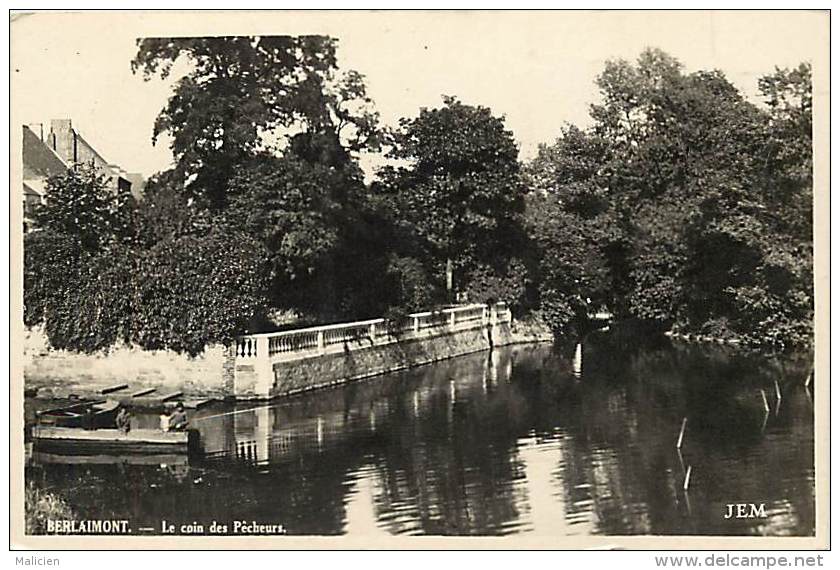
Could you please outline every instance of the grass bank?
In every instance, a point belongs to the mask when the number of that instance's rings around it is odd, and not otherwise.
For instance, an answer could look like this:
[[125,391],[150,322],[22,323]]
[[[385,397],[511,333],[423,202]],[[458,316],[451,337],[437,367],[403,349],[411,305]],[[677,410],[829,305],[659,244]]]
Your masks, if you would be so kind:
[[64,498],[52,491],[38,488],[32,481],[28,481],[25,490],[25,531],[26,535],[45,534],[48,520],[75,520],[76,516]]

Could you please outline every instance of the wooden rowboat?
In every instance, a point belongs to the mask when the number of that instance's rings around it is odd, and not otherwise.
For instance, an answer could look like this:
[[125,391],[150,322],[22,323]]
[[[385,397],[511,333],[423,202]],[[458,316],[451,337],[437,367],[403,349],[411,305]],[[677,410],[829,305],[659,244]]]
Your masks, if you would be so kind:
[[188,453],[191,439],[195,440],[198,432],[166,432],[150,429],[136,429],[126,432],[116,429],[98,429],[92,430],[76,428],[38,425],[33,427],[32,435],[35,451],[58,450],[71,450],[75,453],[82,454],[88,451],[99,453],[143,453],[147,454],[166,453]]
[[100,401],[87,401],[67,406],[36,412],[39,425],[51,425],[59,427],[92,429],[108,427],[114,427],[114,422],[120,406],[119,402],[111,400],[104,400]]

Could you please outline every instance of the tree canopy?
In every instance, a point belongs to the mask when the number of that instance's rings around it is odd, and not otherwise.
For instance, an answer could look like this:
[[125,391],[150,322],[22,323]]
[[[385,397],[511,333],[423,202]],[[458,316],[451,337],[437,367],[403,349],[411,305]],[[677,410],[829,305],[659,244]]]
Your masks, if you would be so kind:
[[187,71],[176,83],[173,94],[155,122],[153,141],[165,133],[171,136],[171,147],[176,164],[177,180],[211,207],[220,208],[225,205],[227,185],[237,166],[262,151],[276,151],[291,144],[295,152],[309,159],[330,164],[347,163],[352,152],[378,145],[378,117],[367,95],[363,77],[356,71],[337,74],[336,39],[324,36],[237,36],[193,38],[150,38],[138,40],[138,50],[131,69],[149,79],[156,75],[167,78],[181,59]]
[[417,238],[411,242],[420,249],[412,254],[424,257],[432,273],[442,278],[448,264],[459,282],[454,287],[467,290],[473,272],[504,273],[516,247],[525,190],[519,173],[518,150],[512,133],[505,128],[503,119],[494,116],[489,108],[464,104],[453,97],[444,97],[444,105],[436,109],[422,109],[416,118],[403,118],[394,136],[390,157],[405,164],[384,170],[382,174],[396,222]]
[[[101,174],[83,164],[48,182],[47,203],[34,213],[36,231],[25,236],[25,320],[28,325],[43,323],[54,347],[88,351],[106,349],[119,341],[198,354],[207,343],[228,342],[239,333],[279,326],[271,315],[282,310],[308,322],[402,314],[457,300],[506,300],[519,315],[532,312],[559,334],[582,334],[600,309],[659,328],[737,339],[778,351],[810,344],[813,330],[811,66],[775,70],[757,81],[764,104],[745,98],[719,70],[687,72],[679,61],[658,49],[645,50],[636,61],[610,60],[595,81],[602,95],[590,108],[590,127],[566,126],[528,162],[521,162],[515,136],[491,109],[446,96],[438,108],[423,108],[385,134],[359,72],[338,70],[336,39],[321,36],[140,39],[132,68],[148,79],[178,74],[173,93],[154,125],[152,138],[169,135],[175,166],[152,177],[140,204],[109,188]],[[357,155],[376,150],[389,163],[367,182]]]
[[[535,189],[552,198],[567,215],[571,209],[577,218],[563,222],[567,228],[588,219],[602,218],[574,235],[591,236],[602,257],[600,270],[611,287],[602,297],[616,314],[697,333],[739,337],[755,344],[780,348],[808,343],[812,316],[811,284],[810,71],[806,64],[794,70],[780,70],[758,81],[768,108],[747,101],[719,70],[684,73],[679,62],[659,50],[645,50],[635,64],[620,60],[608,63],[596,82],[602,91],[602,101],[591,108],[594,125],[585,132],[570,127],[552,147],[544,147],[529,167]],[[545,290],[558,290],[558,280],[550,279],[552,259],[543,252]],[[584,268],[594,257],[580,246],[572,264]],[[590,287],[580,286],[578,297],[597,297]],[[534,219],[540,219],[545,212],[534,209]],[[575,291],[560,281],[559,290]]]

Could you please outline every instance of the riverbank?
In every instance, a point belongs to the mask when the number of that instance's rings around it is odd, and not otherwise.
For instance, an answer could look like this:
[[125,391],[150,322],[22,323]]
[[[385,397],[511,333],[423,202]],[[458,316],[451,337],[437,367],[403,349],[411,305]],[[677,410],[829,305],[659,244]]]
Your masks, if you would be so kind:
[[532,314],[520,319],[513,319],[510,324],[509,337],[508,344],[550,343],[555,342],[555,337],[548,325],[541,319]]
[[693,342],[715,343],[716,344],[739,346],[743,344],[741,340],[736,338],[723,338],[706,335],[687,334],[674,331],[666,331],[664,335],[672,339]]
[[122,395],[154,391],[153,398],[176,394],[179,399],[266,399],[339,384],[511,344],[552,342],[555,338],[545,323],[531,316],[521,320],[513,320],[505,305],[491,307],[472,305],[410,315],[400,330],[393,330],[382,319],[239,337],[235,347],[212,346],[194,358],[168,350],[148,351],[133,347],[117,346],[105,352],[86,354],[51,349],[42,329],[34,328],[26,331],[24,338],[24,364],[25,394],[43,399],[60,400],[77,397],[100,397],[114,386],[123,385]]
[[43,534],[47,533],[47,523],[51,520],[71,521],[77,518],[66,500],[59,494],[48,489],[38,487],[33,480],[28,480],[25,487],[24,502],[25,524],[25,534],[30,535]]

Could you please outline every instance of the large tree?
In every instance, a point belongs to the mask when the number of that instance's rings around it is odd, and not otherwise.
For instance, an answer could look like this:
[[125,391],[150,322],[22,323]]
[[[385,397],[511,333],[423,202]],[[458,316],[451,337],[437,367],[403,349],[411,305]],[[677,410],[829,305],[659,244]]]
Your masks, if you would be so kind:
[[98,252],[116,242],[130,242],[134,236],[134,200],[130,193],[116,191],[109,186],[108,177],[91,164],[79,164],[61,174],[47,179],[45,204],[36,206],[33,213],[33,226],[39,230],[62,234],[77,241],[80,247],[87,252]]
[[622,284],[611,281],[611,264],[621,251],[625,238],[604,184],[602,168],[607,158],[608,146],[605,139],[569,125],[553,145],[541,145],[536,156],[525,168],[530,193],[526,200],[525,224],[531,244],[534,267],[536,299],[532,300],[549,326],[557,333],[586,330],[590,316],[603,306],[613,306],[618,294],[616,288]]
[[262,151],[270,151],[292,145],[296,152],[308,159],[333,164],[348,162],[351,152],[376,146],[378,118],[366,93],[363,77],[353,70],[339,76],[337,68],[335,39],[323,36],[237,36],[193,38],[146,38],[138,41],[138,51],[131,67],[148,79],[156,75],[166,78],[181,60],[187,72],[176,82],[173,94],[154,125],[153,141],[164,134],[169,134],[176,165],[174,178],[186,186],[190,193],[211,208],[222,208],[226,202],[227,185],[238,165]]
[[367,94],[363,76],[355,71],[338,72],[335,39],[322,36],[237,37],[144,39],[138,42],[138,52],[132,66],[148,78],[157,75],[166,77],[177,69],[182,75],[155,125],[154,137],[169,134],[176,167],[154,177],[152,202],[143,214],[157,226],[150,238],[181,231],[188,235],[205,235],[210,224],[222,223],[232,231],[241,231],[269,255],[272,285],[269,297],[277,308],[291,309],[308,318],[323,320],[346,317],[372,310],[363,286],[359,286],[358,268],[379,264],[371,273],[385,266],[385,255],[370,255],[382,249],[366,215],[370,210],[357,153],[379,148],[378,116]]
[[403,164],[383,171],[384,184],[393,199],[391,203],[398,223],[419,238],[413,245],[420,248],[412,253],[426,259],[433,273],[444,279],[449,290],[469,288],[470,274],[477,271],[503,277],[516,249],[520,231],[519,217],[523,209],[524,187],[520,178],[517,147],[511,132],[505,128],[504,121],[485,107],[467,105],[452,97],[444,97],[444,106],[434,109],[422,108],[418,117],[402,119],[394,137],[394,145],[389,155]]
[[154,184],[147,198],[138,207],[128,194],[117,193],[107,185],[105,177],[91,166],[80,165],[48,180],[46,202],[34,211],[35,229],[24,237],[24,316],[27,326],[42,325],[52,347],[87,352],[107,350],[121,342],[152,349],[167,348],[197,355],[208,343],[227,342],[245,330],[266,309],[266,255],[262,246],[235,228],[226,229],[206,212],[193,208],[182,194],[170,194],[170,186]]
[[24,321],[27,326],[43,325],[50,341],[54,347],[86,351],[103,349],[128,336],[131,313],[131,292],[130,277],[133,273],[131,257],[125,253],[138,241],[134,202],[130,194],[117,192],[109,187],[107,177],[90,164],[79,164],[60,175],[48,179],[45,203],[35,208],[33,230],[24,236]]

